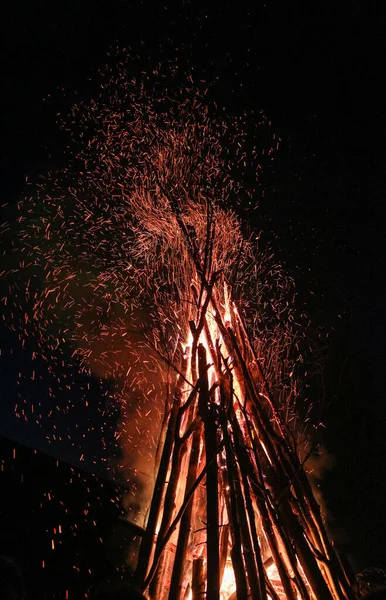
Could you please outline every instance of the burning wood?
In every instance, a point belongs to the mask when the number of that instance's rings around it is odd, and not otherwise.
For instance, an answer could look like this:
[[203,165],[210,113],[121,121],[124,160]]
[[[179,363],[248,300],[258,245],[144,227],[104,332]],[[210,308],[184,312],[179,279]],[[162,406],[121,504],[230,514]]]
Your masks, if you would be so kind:
[[[186,347],[169,419],[169,437],[173,436],[173,444],[165,443],[161,464],[168,464],[171,470],[163,478],[163,494],[155,493],[151,507],[151,516],[155,505],[160,513],[161,528],[157,531],[155,520],[148,521],[147,536],[153,543],[143,544],[139,557],[138,576],[144,589],[149,589],[150,597],[175,600],[200,593],[209,599],[230,598],[234,585],[238,599],[277,597],[309,599],[352,598],[352,593],[344,572],[326,536],[317,506],[293,446],[288,427],[275,407],[242,319],[234,304],[226,305],[228,283],[219,275],[209,281],[196,257],[197,283],[200,282],[199,305],[192,296],[191,304],[197,312],[197,318],[191,321],[192,338],[190,347]],[[171,576],[162,567],[161,553],[166,538],[174,539],[177,549]],[[178,516],[182,518],[176,529],[170,530],[171,521],[179,511],[174,499],[184,497]],[[229,542],[220,545],[220,533],[225,527],[230,533]],[[200,476],[205,475],[200,485],[196,485],[200,463]],[[206,563],[205,587],[203,581],[203,569]],[[161,569],[163,575],[152,585]],[[182,444],[187,446],[181,454]],[[190,492],[196,484],[195,494]],[[178,486],[185,489],[177,493]]]

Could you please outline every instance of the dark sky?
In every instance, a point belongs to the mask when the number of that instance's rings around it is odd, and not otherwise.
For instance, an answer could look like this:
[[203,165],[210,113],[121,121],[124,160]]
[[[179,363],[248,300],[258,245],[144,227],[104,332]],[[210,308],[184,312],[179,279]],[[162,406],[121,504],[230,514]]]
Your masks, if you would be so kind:
[[[26,175],[32,180],[63,160],[64,139],[55,123],[56,113],[67,110],[76,99],[87,99],[92,92],[96,73],[103,64],[110,45],[129,47],[138,52],[145,68],[148,58],[178,56],[180,61],[194,66],[206,79],[217,80],[216,94],[230,111],[263,109],[283,141],[274,166],[263,178],[265,193],[260,213],[250,218],[274,245],[281,260],[295,276],[302,296],[312,289],[314,294],[310,312],[316,326],[331,330],[326,359],[325,443],[337,466],[324,479],[326,501],[342,532],[338,538],[361,566],[386,566],[385,453],[386,324],[383,282],[385,269],[384,151],[375,151],[384,142],[384,96],[377,91],[383,48],[378,35],[382,30],[382,15],[355,1],[348,11],[338,4],[331,10],[323,3],[286,3],[268,2],[252,9],[242,2],[223,2],[219,8],[202,8],[195,2],[180,2],[177,9],[166,2],[151,10],[147,3],[77,1],[13,3],[2,23],[2,120],[0,189],[2,202],[14,203],[23,191]],[[22,435],[10,419],[15,388],[14,375],[23,358],[8,360],[5,347],[2,378],[3,435]],[[26,444],[40,444],[38,431],[23,429]],[[63,444],[57,452],[61,458],[73,459],[71,448]]]

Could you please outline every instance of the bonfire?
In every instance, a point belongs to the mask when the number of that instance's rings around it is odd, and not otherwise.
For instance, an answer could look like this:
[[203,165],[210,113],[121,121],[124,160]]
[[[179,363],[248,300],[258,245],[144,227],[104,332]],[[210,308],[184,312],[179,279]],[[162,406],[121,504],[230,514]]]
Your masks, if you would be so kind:
[[[84,368],[121,381],[118,394],[128,421],[118,434],[129,449],[135,436],[138,455],[138,434],[146,432],[142,445],[150,444],[155,465],[154,485],[148,484],[146,516],[135,576],[137,583],[150,598],[165,600],[199,599],[347,600],[353,596],[348,578],[328,536],[322,514],[307,477],[305,465],[312,448],[309,442],[313,426],[302,392],[305,337],[302,318],[295,315],[293,283],[276,264],[270,252],[260,250],[257,235],[247,235],[242,211],[255,203],[251,172],[258,179],[261,161],[270,160],[278,140],[266,152],[257,150],[254,138],[265,119],[255,114],[256,130],[244,127],[245,118],[231,118],[212,103],[205,85],[185,76],[184,86],[176,68],[162,78],[162,70],[130,81],[127,64],[121,64],[117,73],[104,72],[99,96],[89,104],[74,106],[69,122],[76,145],[68,168],[44,178],[34,199],[28,198],[28,212],[40,214],[28,222],[28,233],[22,232],[21,239],[29,239],[29,268],[37,269],[45,284],[33,295],[33,326],[43,355],[58,349],[64,338],[74,349],[73,356]],[[135,412],[126,410],[133,392],[141,398]]]

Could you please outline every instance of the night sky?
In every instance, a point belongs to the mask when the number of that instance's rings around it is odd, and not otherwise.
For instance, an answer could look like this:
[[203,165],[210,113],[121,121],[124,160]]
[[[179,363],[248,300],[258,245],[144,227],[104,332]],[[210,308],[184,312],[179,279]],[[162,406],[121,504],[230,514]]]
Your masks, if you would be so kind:
[[[326,473],[321,485],[338,546],[351,556],[354,568],[386,566],[385,451],[386,427],[386,325],[384,289],[385,261],[384,152],[375,149],[384,142],[384,97],[376,89],[382,78],[377,62],[385,52],[378,35],[382,27],[382,16],[358,2],[352,2],[349,10],[324,5],[292,3],[261,2],[253,9],[241,2],[211,3],[210,9],[193,2],[180,2],[178,9],[166,2],[151,10],[147,3],[77,1],[13,3],[2,25],[2,120],[0,189],[4,220],[12,217],[12,209],[24,191],[26,176],[33,183],[38,175],[64,164],[65,137],[56,124],[56,113],[67,111],[75,101],[89,99],[98,83],[97,71],[104,65],[110,45],[133,49],[145,70],[148,60],[176,58],[213,83],[215,99],[233,113],[262,109],[283,142],[274,163],[262,176],[260,208],[249,215],[250,222],[275,249],[278,257],[296,281],[301,301],[306,298],[314,328],[329,333],[325,351],[324,444],[335,466]],[[79,466],[82,444],[92,448],[93,463],[82,465],[96,473],[104,471],[106,456],[118,451],[99,411],[75,412],[84,428],[74,436],[75,444],[47,444],[41,430],[18,422],[13,416],[17,371],[29,367],[27,353],[9,354],[14,334],[2,329],[0,434]],[[61,424],[64,432],[73,425],[74,414]],[[43,379],[34,393],[44,396],[46,383]],[[96,403],[103,401],[99,385],[95,382]],[[108,450],[101,446],[102,433],[111,443]]]

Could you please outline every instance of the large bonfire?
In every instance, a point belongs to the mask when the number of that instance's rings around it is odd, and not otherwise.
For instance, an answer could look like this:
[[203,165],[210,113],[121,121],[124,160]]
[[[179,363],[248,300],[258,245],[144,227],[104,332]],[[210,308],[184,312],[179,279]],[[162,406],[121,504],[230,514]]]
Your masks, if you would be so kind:
[[[65,340],[83,367],[118,380],[123,416],[119,435],[135,467],[148,448],[155,462],[155,481],[141,497],[148,509],[135,577],[149,598],[175,600],[185,598],[324,600],[352,598],[349,582],[327,534],[319,506],[314,497],[303,465],[307,458],[310,421],[303,406],[298,374],[303,361],[304,331],[294,315],[292,282],[284,276],[269,254],[259,251],[255,238],[245,236],[239,215],[244,204],[253,202],[251,172],[258,172],[259,155],[240,119],[224,118],[190,79],[183,87],[175,85],[179,75],[170,71],[167,78],[160,77],[129,79],[124,64],[116,75],[106,72],[96,101],[74,107],[70,121],[76,154],[67,168],[44,179],[34,200],[27,200],[27,233],[21,228],[29,250],[27,262],[43,283],[32,296],[32,325],[45,356]],[[248,170],[249,192],[243,186],[243,176]],[[137,472],[150,469],[144,458]]]

